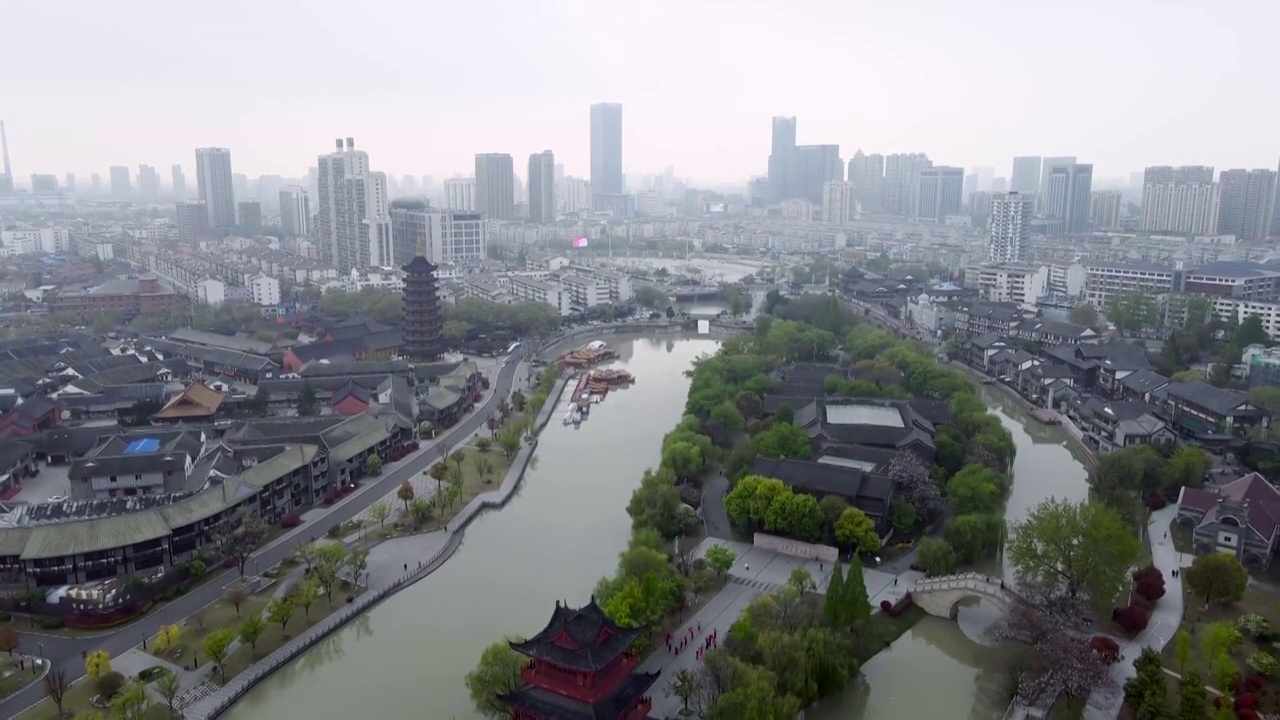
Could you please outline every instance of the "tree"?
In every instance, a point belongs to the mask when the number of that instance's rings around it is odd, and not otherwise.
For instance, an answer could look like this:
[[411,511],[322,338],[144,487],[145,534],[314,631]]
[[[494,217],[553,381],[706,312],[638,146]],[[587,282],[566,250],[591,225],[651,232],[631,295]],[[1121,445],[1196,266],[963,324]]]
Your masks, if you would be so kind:
[[854,507],[847,507],[841,514],[835,525],[835,533],[837,540],[846,546],[852,548],[854,552],[870,552],[880,549],[880,538],[876,532],[874,521],[858,508]]
[[916,563],[928,576],[948,575],[955,571],[957,560],[955,551],[946,541],[933,537],[926,537],[918,544]]
[[287,624],[293,613],[295,608],[292,598],[288,596],[277,597],[272,599],[267,608],[267,616],[269,620],[280,624],[283,633],[286,628]]
[[836,561],[829,579],[824,600],[824,614],[831,627],[842,628],[847,626],[845,607],[842,603],[844,580],[841,562]]
[[810,572],[804,566],[800,565],[793,568],[788,578],[787,584],[794,588],[798,593],[802,594],[815,588],[816,585]]
[[1205,720],[1207,715],[1208,697],[1203,676],[1195,670],[1181,672],[1182,676],[1178,683],[1178,701],[1177,720]]
[[717,576],[722,576],[732,568],[736,558],[735,553],[727,547],[721,544],[717,544],[707,548],[704,558],[709,568],[716,572]]
[[181,691],[180,683],[176,674],[166,668],[163,668],[154,681],[154,686],[157,693],[165,701],[169,711],[169,717],[173,717],[176,713],[175,702]]
[[848,625],[858,625],[869,619],[871,614],[871,607],[869,595],[866,587],[861,559],[855,554],[850,560],[847,573],[841,586],[840,603],[842,607],[842,617]]
[[408,512],[409,504],[415,497],[415,491],[411,483],[406,479],[399,487],[397,491],[397,498],[401,500],[404,505],[406,515]]
[[175,624],[162,626],[157,633],[155,640],[155,648],[158,653],[164,653],[176,647],[181,636],[181,629],[179,625]]
[[435,464],[425,473],[437,482],[437,488],[436,492],[437,496],[443,493],[443,482],[447,479],[450,469],[449,465],[445,462]]
[[14,651],[20,646],[21,639],[18,633],[10,627],[0,627],[0,649],[12,656]]
[[382,459],[375,453],[371,453],[366,459],[365,463],[367,472],[371,475],[377,475],[380,473],[382,466]]
[[317,580],[313,578],[307,578],[297,584],[293,590],[293,598],[294,604],[303,608],[304,612],[304,619],[309,620],[309,608],[316,600],[318,596]]
[[911,504],[898,500],[893,502],[890,511],[890,521],[894,529],[901,533],[910,533],[915,529],[917,518],[916,510]]
[[467,456],[466,451],[460,449],[453,452],[449,455],[449,459],[455,463],[460,471]]
[[812,456],[812,449],[809,438],[805,430],[789,423],[776,422],[755,438],[755,446],[757,451],[761,456],[770,458],[807,460]]
[[49,670],[43,681],[43,689],[45,694],[54,704],[57,711],[57,718],[65,717],[64,706],[65,698],[70,686],[65,670],[61,668]]
[[104,698],[113,698],[124,686],[126,679],[122,673],[113,670],[105,673],[96,678],[95,685],[98,694]]
[[505,718],[509,712],[509,707],[498,700],[498,696],[513,692],[521,686],[520,673],[523,663],[520,655],[510,647],[509,641],[495,642],[484,649],[476,668],[466,675],[465,682],[475,708],[481,714],[489,718]]
[[1084,596],[1098,609],[1110,609],[1128,586],[1128,570],[1138,555],[1141,545],[1115,510],[1096,502],[1076,503],[1051,498],[1037,505],[1024,520],[1013,528],[1007,550],[1008,556],[1015,568],[1020,585],[1036,586],[1047,594],[1060,593],[1073,597]]
[[481,479],[486,484],[491,482],[490,476],[494,469],[493,464],[490,459],[483,454],[479,453],[473,456],[473,466],[477,474]]
[[1163,720],[1169,715],[1167,683],[1159,655],[1156,651],[1149,647],[1143,649],[1139,657],[1134,660],[1133,664],[1136,670],[1136,675],[1125,683],[1124,692],[1127,702],[1134,709],[1137,720]]
[[908,450],[896,452],[885,466],[884,475],[893,480],[899,497],[914,508],[919,519],[927,522],[936,516],[944,504],[941,490],[930,474],[929,470],[917,454]]
[[1248,582],[1248,573],[1234,556],[1223,553],[1212,553],[1197,557],[1185,572],[1185,581],[1192,591],[1205,598],[1206,609],[1211,602],[1237,602],[1242,598]]
[[1070,312],[1070,321],[1078,325],[1082,325],[1091,328],[1097,328],[1099,325],[1099,316],[1097,310],[1091,304],[1083,303],[1072,308]]
[[1213,462],[1211,457],[1204,451],[1197,447],[1183,445],[1168,460],[1166,467],[1167,479],[1166,488],[1175,489],[1183,486],[1198,488],[1203,485],[1204,477],[1212,466]]
[[112,720],[143,720],[153,704],[146,692],[146,687],[144,683],[135,681],[123,683],[120,690],[111,701],[111,714]]
[[687,715],[691,712],[689,708],[690,701],[697,689],[695,674],[685,667],[677,671],[672,680],[668,683],[666,691],[668,696],[674,695],[682,701],[683,713]]
[[410,502],[408,508],[410,517],[415,524],[420,524],[425,522],[431,517],[432,511],[432,504],[425,499],[421,498],[417,498]]
[[482,453],[488,452],[493,447],[493,441],[487,437],[481,437],[476,439],[475,444],[476,448]]
[[238,636],[241,641],[249,644],[251,648],[256,649],[256,642],[260,637],[266,628],[266,622],[258,615],[253,615],[242,622],[239,629]]
[[995,553],[999,548],[1005,529],[1004,519],[995,513],[985,515],[962,515],[954,517],[946,524],[944,538],[955,552],[956,558],[960,563],[972,564]]
[[519,433],[513,428],[508,428],[500,432],[497,439],[499,446],[507,460],[511,460],[516,455],[520,448],[522,443]]
[[221,550],[234,559],[240,575],[244,576],[247,562],[258,546],[266,536],[268,529],[265,523],[258,515],[250,513],[247,509],[242,509],[238,515],[234,526],[220,534],[218,545]]
[[299,417],[313,416],[318,413],[318,402],[315,390],[308,380],[304,381],[297,400],[297,413]]
[[333,542],[320,546],[318,553],[317,563],[312,576],[331,601],[333,589],[336,585],[340,571],[346,560],[346,549],[342,542]]
[[293,546],[293,553],[297,561],[305,563],[306,569],[310,571],[315,558],[316,546],[311,542],[305,539],[301,539]]
[[946,495],[954,512],[958,515],[989,513],[995,511],[999,506],[1004,488],[1004,481],[996,471],[984,465],[972,464],[966,466],[946,484]]
[[369,515],[370,519],[378,523],[380,527],[384,527],[385,521],[390,516],[390,511],[386,502],[380,500],[369,506]]
[[238,617],[240,614],[241,607],[247,599],[247,594],[242,586],[237,585],[228,589],[225,595],[227,602],[232,604]]
[[225,677],[225,670],[224,666],[229,646],[236,636],[236,632],[229,628],[211,631],[205,637],[202,643],[202,647],[206,656],[212,660],[218,668],[220,674]]
[[85,669],[86,675],[92,679],[96,679],[107,673],[112,671],[110,656],[105,650],[96,650],[88,653],[85,659]]
[[1179,630],[1175,635],[1175,655],[1178,665],[1178,670],[1179,674],[1185,675],[1191,658],[1191,635],[1185,630]]
[[[1237,347],[1242,349],[1254,344],[1266,346],[1271,345],[1271,339],[1264,326],[1261,317],[1257,315],[1249,315],[1237,326],[1233,335],[1232,344]],[[1239,356],[1235,356],[1232,362],[1239,362]]]

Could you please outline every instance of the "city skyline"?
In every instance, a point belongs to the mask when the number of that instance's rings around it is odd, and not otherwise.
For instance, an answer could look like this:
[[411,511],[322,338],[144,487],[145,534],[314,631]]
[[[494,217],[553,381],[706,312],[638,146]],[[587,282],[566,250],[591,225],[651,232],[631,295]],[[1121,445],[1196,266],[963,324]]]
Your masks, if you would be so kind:
[[[609,7],[576,1],[521,4],[486,2],[443,8],[396,7],[397,23],[375,6],[338,29],[329,20],[338,8],[321,3],[305,11],[234,3],[165,63],[143,50],[161,26],[127,21],[104,7],[86,6],[70,24],[52,8],[29,5],[10,10],[14,56],[42,56],[38,28],[67,24],[64,51],[7,76],[0,88],[12,103],[4,110],[15,180],[22,185],[32,174],[101,173],[110,166],[169,166],[197,147],[230,147],[240,172],[301,177],[314,162],[313,149],[339,133],[358,135],[372,154],[387,158],[387,173],[444,176],[466,171],[476,153],[497,151],[520,158],[550,148],[572,177],[589,175],[589,105],[616,101],[625,107],[624,143],[627,173],[659,172],[670,164],[695,181],[742,183],[767,171],[769,119],[778,114],[800,118],[798,144],[837,143],[846,162],[859,147],[869,153],[925,152],[941,166],[995,166],[1002,177],[1014,155],[1074,155],[1092,160],[1097,177],[1122,177],[1149,165],[1211,165],[1217,168],[1274,168],[1280,147],[1271,130],[1280,118],[1280,100],[1255,90],[1242,69],[1268,66],[1266,29],[1280,19],[1280,9],[1255,3],[1226,2],[1201,10],[1138,2],[1106,7],[1107,24],[1088,12],[1053,17],[1055,33],[1080,40],[1070,62],[1011,63],[1008,59],[1044,51],[1037,13],[1007,13],[1000,1],[955,7],[935,1],[909,7],[744,3],[727,14],[723,8],[678,6],[682,23],[668,22],[678,5],[662,0],[641,18],[626,14],[627,37],[615,37],[623,15]],[[422,73],[411,48],[428,41],[444,57],[473,52],[482,35],[490,51],[468,71],[467,83],[440,83],[436,73]],[[877,72],[861,75],[856,99],[835,97],[816,68],[901,55],[910,47],[909,62],[877,63]],[[1169,48],[1203,43],[1202,27],[1229,27],[1230,37],[1214,36],[1212,62],[1182,66],[1176,73],[1147,60]],[[283,87],[269,70],[322,46],[308,77]],[[775,48],[770,66],[745,71],[737,63],[762,45]],[[703,66],[708,80],[680,91],[669,78]],[[851,56],[840,41],[852,26],[868,28]],[[1102,107],[1158,108],[1159,117],[1103,112]],[[91,54],[107,37],[112,39],[111,62],[96,62]],[[271,43],[259,42],[258,28],[291,28]],[[656,38],[679,51],[656,55],[648,50]],[[85,119],[82,106],[121,108]],[[997,86],[1020,88],[1018,93],[979,92]],[[141,1],[138,16],[163,6]],[[255,48],[251,53],[225,53],[232,46]]]

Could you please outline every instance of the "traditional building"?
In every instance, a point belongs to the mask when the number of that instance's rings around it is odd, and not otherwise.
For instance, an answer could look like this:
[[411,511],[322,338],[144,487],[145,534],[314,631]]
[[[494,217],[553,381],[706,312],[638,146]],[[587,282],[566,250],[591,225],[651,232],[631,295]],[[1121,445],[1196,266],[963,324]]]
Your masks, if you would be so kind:
[[402,329],[404,354],[414,360],[436,360],[444,353],[441,338],[443,322],[434,264],[420,254],[403,267],[405,274],[402,303],[403,313]]
[[575,610],[557,602],[552,618],[544,629],[528,641],[510,644],[514,650],[531,659],[521,672],[522,687],[497,698],[511,707],[510,720],[640,720],[647,717],[652,705],[648,692],[657,679],[659,674],[632,672],[642,659],[631,647],[644,630],[623,628],[611,621],[593,599],[588,605]]

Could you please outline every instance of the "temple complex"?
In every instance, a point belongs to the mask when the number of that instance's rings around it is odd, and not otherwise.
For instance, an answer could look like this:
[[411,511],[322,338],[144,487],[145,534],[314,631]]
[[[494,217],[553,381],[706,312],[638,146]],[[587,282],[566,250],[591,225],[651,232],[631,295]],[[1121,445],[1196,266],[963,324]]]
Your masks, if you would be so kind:
[[642,658],[631,647],[644,630],[622,628],[608,618],[593,598],[587,606],[575,609],[557,602],[552,618],[543,630],[525,642],[511,644],[511,648],[530,659],[521,672],[522,687],[498,698],[511,708],[510,720],[644,720],[653,706],[649,691],[659,674],[632,672]]

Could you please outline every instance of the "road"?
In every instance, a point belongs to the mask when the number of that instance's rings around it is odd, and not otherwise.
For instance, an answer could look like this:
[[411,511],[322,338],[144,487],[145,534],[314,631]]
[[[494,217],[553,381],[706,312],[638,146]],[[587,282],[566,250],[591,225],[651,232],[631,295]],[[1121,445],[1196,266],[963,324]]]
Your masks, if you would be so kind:
[[[492,382],[494,390],[472,414],[395,468],[341,501],[319,520],[307,523],[286,533],[255,553],[247,567],[269,568],[292,554],[295,541],[323,533],[317,529],[349,520],[396,488],[405,480],[422,472],[436,458],[435,447],[468,437],[482,427],[500,400],[509,397],[520,362],[517,355],[507,360]],[[220,573],[187,593],[128,626],[91,637],[67,637],[36,633],[22,633],[21,652],[45,656],[55,669],[63,669],[70,681],[84,676],[82,656],[87,651],[102,649],[114,657],[154,635],[162,625],[174,624],[221,597],[224,586],[239,575],[234,568]],[[43,688],[36,684],[0,702],[0,717],[12,717],[44,698]]]

